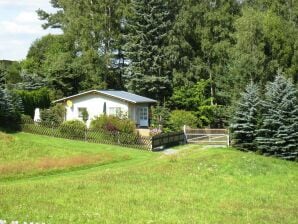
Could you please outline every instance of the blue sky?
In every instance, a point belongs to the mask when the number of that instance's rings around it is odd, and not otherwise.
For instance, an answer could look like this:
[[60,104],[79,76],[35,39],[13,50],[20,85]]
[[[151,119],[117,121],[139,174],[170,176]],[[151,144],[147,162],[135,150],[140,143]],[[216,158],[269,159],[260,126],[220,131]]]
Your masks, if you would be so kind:
[[35,11],[39,8],[52,12],[54,11],[49,2],[49,0],[0,0],[0,60],[4,59],[11,60],[21,60],[25,58],[29,48],[33,41],[49,33],[53,33],[54,34],[62,31],[56,30],[45,30],[41,27],[42,21],[38,20],[38,17]]

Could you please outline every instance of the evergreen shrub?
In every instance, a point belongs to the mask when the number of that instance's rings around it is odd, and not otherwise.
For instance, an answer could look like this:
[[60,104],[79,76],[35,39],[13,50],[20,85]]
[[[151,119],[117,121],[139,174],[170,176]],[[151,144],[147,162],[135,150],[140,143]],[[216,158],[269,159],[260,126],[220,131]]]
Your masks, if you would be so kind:
[[0,127],[7,130],[12,131],[17,131],[21,129],[21,115],[23,111],[23,107],[22,102],[19,97],[6,89],[0,87]]
[[64,121],[66,110],[65,112],[65,107],[61,104],[57,104],[47,109],[45,109],[41,110],[41,114],[40,115],[42,124],[48,126],[58,126]]
[[27,123],[32,124],[34,123],[34,120],[30,117],[32,116],[22,114],[21,117],[21,123],[24,124],[29,124]]
[[278,75],[273,82],[267,83],[265,98],[263,102],[262,115],[262,121],[260,126],[257,131],[257,137],[258,149],[267,154],[279,156],[286,158],[291,158],[298,157],[298,104],[297,91],[292,82],[281,75]]
[[29,115],[33,118],[34,114],[35,108],[46,109],[44,108],[49,108],[51,103],[49,91],[47,88],[40,88],[42,89],[34,90],[17,90],[16,93],[21,99],[23,103],[24,107],[24,114]]
[[232,134],[233,144],[237,147],[243,149],[252,150],[256,150],[256,141],[255,143],[257,127],[259,119],[260,102],[259,91],[258,86],[252,83],[246,87],[245,92],[241,94],[241,98],[237,104],[237,106],[230,128]]

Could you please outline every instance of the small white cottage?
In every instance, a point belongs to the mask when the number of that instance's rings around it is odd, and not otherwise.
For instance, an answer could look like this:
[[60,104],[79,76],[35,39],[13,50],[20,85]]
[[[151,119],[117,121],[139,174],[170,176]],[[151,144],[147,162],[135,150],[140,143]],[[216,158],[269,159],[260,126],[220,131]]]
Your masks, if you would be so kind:
[[92,119],[97,116],[104,114],[110,115],[127,114],[128,118],[134,121],[137,127],[149,127],[149,106],[157,102],[155,100],[131,93],[123,91],[105,90],[92,90],[84,92],[78,94],[67,97],[54,101],[56,103],[63,103],[66,108],[66,116],[64,120],[83,119],[83,111],[87,110],[89,117],[88,115],[87,125],[89,125]]

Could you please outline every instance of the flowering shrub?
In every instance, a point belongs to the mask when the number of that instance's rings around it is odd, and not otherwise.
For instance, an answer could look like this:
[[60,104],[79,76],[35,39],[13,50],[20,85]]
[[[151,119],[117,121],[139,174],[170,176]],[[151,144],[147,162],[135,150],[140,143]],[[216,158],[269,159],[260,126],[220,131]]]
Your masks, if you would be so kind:
[[135,125],[131,120],[124,118],[125,119],[118,118],[120,117],[103,115],[98,117],[97,117],[91,121],[90,128],[91,130],[96,131],[105,131],[114,133],[115,132],[121,132],[129,134],[134,134],[135,132]]

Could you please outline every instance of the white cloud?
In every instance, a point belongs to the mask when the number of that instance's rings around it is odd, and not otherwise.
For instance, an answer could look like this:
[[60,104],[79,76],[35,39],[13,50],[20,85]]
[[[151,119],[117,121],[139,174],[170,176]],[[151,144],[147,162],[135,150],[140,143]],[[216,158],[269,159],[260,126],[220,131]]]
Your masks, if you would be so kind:
[[19,7],[32,7],[36,8],[41,7],[48,7],[50,5],[49,0],[0,0],[0,6],[4,6]]
[[44,32],[40,26],[39,24],[33,24],[19,23],[12,21],[2,21],[4,22],[0,22],[0,28],[1,32],[8,34],[25,34],[23,35],[30,34],[35,34],[40,35],[38,34],[43,34]]
[[26,11],[22,11],[24,12],[19,13],[15,19],[16,22],[23,23],[36,23],[37,19],[37,14],[34,12]]
[[62,32],[58,30],[44,30],[41,26],[43,22],[39,20],[36,13],[36,9],[41,8],[47,11],[52,11],[48,0],[0,0],[0,59],[19,60],[24,59],[31,44],[35,39],[40,38],[45,35],[49,33],[57,34]]

